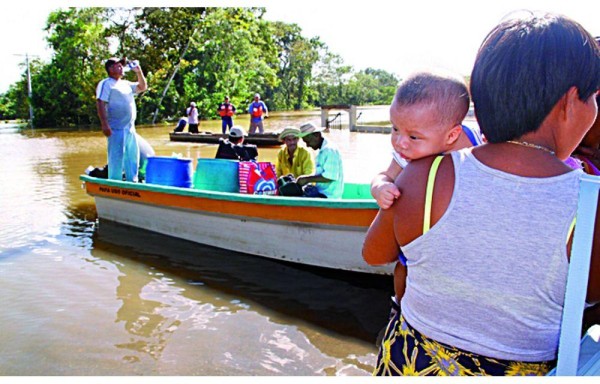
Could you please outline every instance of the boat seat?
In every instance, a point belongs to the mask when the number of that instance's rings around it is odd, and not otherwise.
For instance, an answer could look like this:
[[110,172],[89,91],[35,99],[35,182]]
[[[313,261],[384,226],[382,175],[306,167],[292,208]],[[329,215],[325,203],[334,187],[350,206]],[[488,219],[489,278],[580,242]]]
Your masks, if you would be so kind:
[[373,198],[370,191],[370,184],[350,183],[345,183],[343,192],[342,199],[371,199]]

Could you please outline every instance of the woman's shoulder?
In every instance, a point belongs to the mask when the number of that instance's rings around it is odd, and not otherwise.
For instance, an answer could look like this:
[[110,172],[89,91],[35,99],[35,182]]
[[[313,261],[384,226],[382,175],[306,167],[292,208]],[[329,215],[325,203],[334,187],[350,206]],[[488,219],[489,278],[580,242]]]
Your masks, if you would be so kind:
[[[412,160],[400,174],[395,183],[401,192],[401,196],[394,205],[396,210],[400,212],[397,216],[405,218],[398,223],[403,234],[402,239],[405,244],[413,240],[422,234],[421,225],[417,224],[423,222],[426,197],[429,183],[432,193],[433,202],[431,213],[431,225],[433,225],[442,217],[450,203],[454,188],[454,163],[451,155],[428,156],[418,160]],[[434,160],[440,158],[439,163]]]

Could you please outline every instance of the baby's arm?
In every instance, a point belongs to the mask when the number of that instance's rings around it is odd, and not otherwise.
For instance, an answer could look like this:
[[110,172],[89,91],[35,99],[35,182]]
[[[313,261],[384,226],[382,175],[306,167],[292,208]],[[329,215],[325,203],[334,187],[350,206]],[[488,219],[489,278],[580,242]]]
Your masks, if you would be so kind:
[[401,194],[394,182],[397,177],[401,173],[402,169],[393,158],[387,170],[380,173],[375,176],[371,183],[371,193],[379,206],[383,209],[388,209]]
[[390,209],[384,210],[380,209],[368,230],[363,243],[362,254],[364,260],[370,265],[382,265],[397,261],[400,248],[397,242],[394,231],[394,209]]

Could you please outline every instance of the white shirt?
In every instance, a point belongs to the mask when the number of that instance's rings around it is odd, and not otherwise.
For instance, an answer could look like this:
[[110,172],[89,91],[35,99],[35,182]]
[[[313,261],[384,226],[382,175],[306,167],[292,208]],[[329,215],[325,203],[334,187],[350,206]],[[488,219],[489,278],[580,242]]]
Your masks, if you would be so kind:
[[186,111],[186,113],[188,116],[189,117],[188,122],[190,124],[198,124],[198,111],[197,107],[193,108],[190,115],[190,111],[192,107],[188,107]]
[[98,83],[96,91],[96,98],[107,103],[107,118],[109,126],[114,130],[118,130],[129,129],[134,126],[136,115],[136,107],[134,97],[138,83],[131,82],[126,80],[117,80],[113,78],[106,78]]

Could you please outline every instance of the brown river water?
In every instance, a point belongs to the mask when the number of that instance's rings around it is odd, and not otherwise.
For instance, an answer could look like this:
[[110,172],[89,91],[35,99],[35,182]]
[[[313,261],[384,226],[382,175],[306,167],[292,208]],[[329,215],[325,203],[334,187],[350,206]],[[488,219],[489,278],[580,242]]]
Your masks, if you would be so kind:
[[[89,165],[102,166],[106,163],[106,141],[98,128],[41,130],[0,123],[0,229],[0,376],[127,376],[131,375],[210,376],[273,375],[296,376],[336,375],[361,376],[370,374],[377,356],[376,338],[387,319],[392,282],[390,277],[334,272],[268,260],[249,255],[226,251],[98,220],[93,199],[84,192],[79,176]],[[325,134],[342,149],[347,182],[366,182],[389,164],[391,145],[387,134],[351,133],[345,128]],[[174,124],[138,127],[138,131],[153,147],[159,156],[178,154],[195,159],[213,157],[217,146],[191,143],[170,143],[168,135]],[[273,113],[265,123],[267,132],[307,121],[319,122],[319,111],[301,113]],[[363,118],[372,113],[374,122],[387,119],[387,107],[365,109]],[[275,161],[276,148],[259,148],[259,161]],[[220,132],[219,121],[202,121],[200,129]],[[235,123],[247,126],[247,116],[240,116]]]

